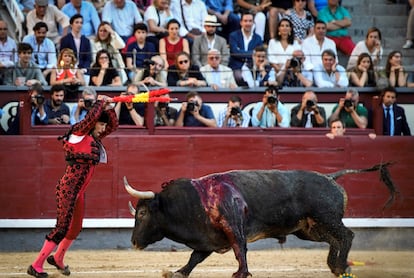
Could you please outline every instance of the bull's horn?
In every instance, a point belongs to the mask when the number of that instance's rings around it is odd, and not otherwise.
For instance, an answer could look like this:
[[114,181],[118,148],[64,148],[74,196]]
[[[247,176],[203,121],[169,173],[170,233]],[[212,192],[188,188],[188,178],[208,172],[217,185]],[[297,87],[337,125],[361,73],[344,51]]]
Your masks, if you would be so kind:
[[132,196],[136,198],[143,199],[151,199],[155,197],[155,196],[154,192],[150,191],[139,191],[132,188],[129,184],[125,176],[124,177],[124,185],[127,192]]
[[136,211],[131,202],[130,200],[128,203],[129,210],[131,214],[131,215],[135,217],[136,213]]

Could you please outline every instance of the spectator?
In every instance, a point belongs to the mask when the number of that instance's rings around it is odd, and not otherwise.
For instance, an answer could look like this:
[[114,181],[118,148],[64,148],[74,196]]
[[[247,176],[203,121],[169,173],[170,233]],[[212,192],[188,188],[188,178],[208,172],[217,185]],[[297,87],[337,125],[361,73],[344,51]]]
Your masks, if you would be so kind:
[[203,0],[183,0],[185,1],[177,0],[172,0],[170,5],[172,14],[179,22],[181,27],[180,28],[179,35],[186,38],[192,44],[196,38],[200,37],[205,31],[203,27],[204,21],[207,15],[207,9]]
[[347,87],[349,83],[347,75],[345,69],[341,65],[337,64],[335,54],[332,50],[328,49],[323,51],[322,55],[322,64],[315,67],[313,71],[314,71],[314,81],[317,87],[324,88],[343,87]]
[[77,61],[73,50],[69,48],[66,48],[61,50],[58,57],[58,61],[56,67],[52,70],[51,74],[51,78],[50,85],[55,85],[59,84],[69,86],[74,85],[78,86],[81,85],[85,85],[85,83],[82,71],[77,68]]
[[230,53],[226,40],[222,37],[216,34],[216,28],[222,24],[217,22],[217,17],[213,15],[206,15],[205,19],[204,24],[205,33],[199,37],[195,38],[192,47],[192,61],[193,65],[200,67],[207,64],[207,53],[209,49],[216,49],[220,51],[221,55],[221,65],[227,66],[229,61]]
[[56,49],[54,44],[47,36],[48,28],[45,22],[37,22],[33,28],[34,34],[24,36],[23,42],[30,44],[34,51],[34,54],[31,61],[37,64],[41,70],[46,80],[50,80],[50,74],[53,67],[57,64],[57,60]]
[[[139,12],[143,19],[145,11],[150,5],[152,5],[153,0],[151,0],[132,0],[132,1],[137,7]],[[108,0],[104,0],[106,1]]]
[[286,18],[292,23],[293,27],[293,32],[295,36],[295,40],[297,40],[300,44],[306,37],[314,35],[313,34],[314,21],[310,11],[305,10],[306,4],[306,0],[295,0],[293,6],[294,4],[293,8],[287,10],[284,16]]
[[34,8],[34,0],[16,0],[17,5],[18,3],[19,8],[26,17],[26,15],[27,13]]
[[250,13],[254,15],[254,26],[255,26],[254,30],[256,34],[260,36],[263,41],[265,36],[266,20],[266,15],[268,7],[273,3],[269,0],[258,1],[252,0],[237,0],[237,4],[239,8],[241,14],[248,13]]
[[169,20],[173,18],[170,9],[169,4],[169,0],[154,0],[152,4],[146,10],[144,14],[144,23],[148,26],[148,30],[147,39],[154,44],[154,45],[158,50],[159,43],[159,39],[160,39],[168,35],[167,29],[166,27]]
[[261,102],[257,102],[252,112],[252,116],[251,120],[253,128],[254,127],[268,128],[275,127],[289,127],[289,123],[290,119],[289,116],[289,112],[283,103],[279,99],[277,88],[273,86],[269,86],[266,90]]
[[414,33],[414,0],[408,0],[408,2],[411,7],[408,18],[407,23],[406,42],[402,47],[404,49],[408,49],[413,47]]
[[81,14],[76,14],[70,18],[71,32],[67,36],[62,37],[60,45],[60,50],[67,48],[72,49],[77,60],[78,64],[78,68],[85,74],[84,78],[87,79],[87,84],[89,81],[89,70],[91,63],[92,59],[91,46],[89,39],[85,36],[81,34],[81,30],[83,23],[83,18]]
[[389,53],[387,60],[387,62],[385,68],[385,73],[386,77],[388,80],[389,86],[396,87],[403,87],[407,86],[407,82],[408,74],[406,73],[404,68],[402,64],[402,54],[401,52],[397,50],[398,51],[393,51]]
[[326,0],[308,0],[307,3],[307,7],[308,9],[311,13],[314,18],[317,18],[318,16],[319,11],[328,6],[328,1]]
[[[35,0],[35,8],[27,14],[26,19],[26,23],[27,29],[29,34],[33,34],[33,29],[34,25],[38,22],[44,22],[48,25],[48,30],[47,37],[53,41],[55,45],[58,45],[62,36],[66,36],[68,32],[69,26],[69,17],[64,14],[59,8],[54,5],[48,3],[48,0]],[[62,30],[60,35],[59,29]]]
[[125,71],[125,66],[123,58],[119,50],[125,47],[125,44],[121,37],[114,31],[109,23],[102,21],[98,28],[98,31],[96,35],[94,40],[91,40],[92,58],[93,58],[92,63],[95,63],[95,58],[94,54],[102,49],[106,49],[109,51],[112,63],[115,69],[117,69],[118,73],[121,78],[122,85],[127,82],[128,78]]
[[303,94],[301,103],[295,106],[291,110],[291,121],[290,125],[293,127],[303,127],[307,128],[318,127],[326,127],[326,118],[325,109],[322,107],[317,105],[317,98],[316,94],[312,91],[307,91]]
[[[134,125],[139,127],[143,127],[144,123],[145,105],[142,103],[122,102],[118,102],[115,106],[114,110],[115,110],[117,116],[119,121],[119,124],[124,125]],[[126,89],[126,92],[123,92],[119,95],[126,96],[139,94],[139,89],[137,85],[133,84],[129,84]]]
[[276,86],[277,85],[275,72],[273,67],[269,63],[266,57],[266,48],[263,46],[256,46],[253,52],[252,59],[252,64],[247,64],[243,65],[242,70],[242,75],[243,81],[240,86],[247,86],[251,88],[256,87],[270,86],[272,85]]
[[329,124],[330,130],[330,132],[326,134],[327,137],[331,139],[333,139],[338,136],[343,136],[346,130],[345,131],[345,126],[343,122],[339,119],[338,118],[334,118]]
[[10,74],[9,69],[13,67],[18,60],[17,47],[16,42],[12,38],[8,36],[8,26],[6,22],[0,19],[0,85],[2,85],[5,81],[6,76]]
[[240,19],[233,11],[233,0],[205,0],[205,2],[208,14],[216,16],[218,20],[222,25],[222,29],[218,33],[228,41],[229,41],[229,35],[234,31],[239,30],[239,23]]
[[117,71],[112,64],[110,57],[110,53],[105,48],[97,52],[95,62],[92,66],[90,73],[91,73],[90,84],[88,85],[95,86],[121,86],[122,84],[121,79]]
[[351,85],[358,87],[376,87],[376,74],[371,57],[368,53],[361,53],[358,58],[356,65],[352,70],[350,74],[349,78]]
[[248,113],[242,110],[242,100],[239,96],[235,95],[231,96],[226,107],[220,111],[218,118],[218,127],[243,127],[245,128],[249,126],[250,121],[250,117]]
[[165,37],[159,40],[159,52],[161,56],[165,61],[166,69],[174,64],[176,59],[177,54],[183,51],[190,54],[190,50],[188,41],[184,38],[180,37],[179,34],[180,23],[175,19],[171,19],[167,24],[168,36]]
[[134,78],[133,83],[141,85],[143,84],[147,86],[152,86],[167,87],[167,73],[164,69],[164,61],[160,55],[155,55],[149,60],[144,61],[144,68],[137,70],[137,73]]
[[263,42],[259,35],[253,32],[252,28],[254,23],[253,21],[254,19],[253,14],[242,14],[241,18],[240,23],[241,28],[231,33],[229,40],[230,50],[231,58],[230,56],[229,66],[234,72],[234,76],[237,83],[240,84],[242,83],[242,68],[244,64],[252,64],[252,57],[253,51],[255,47],[263,44]]
[[363,106],[359,102],[359,92],[355,89],[349,88],[343,98],[340,98],[338,104],[336,104],[332,111],[330,119],[334,119],[338,118],[344,123],[346,127],[351,128],[357,128],[366,129],[368,122],[368,110]]
[[219,50],[213,49],[208,50],[208,64],[200,68],[202,74],[207,83],[207,85],[213,88],[214,91],[220,88],[228,88],[233,89],[238,87],[234,79],[233,72],[229,67],[220,64],[221,60],[221,55]]
[[331,49],[334,53],[337,58],[337,52],[336,45],[334,41],[326,37],[326,23],[322,21],[318,20],[315,23],[313,36],[306,38],[302,43],[302,49],[305,55],[307,61],[315,67],[323,63],[322,62],[321,55],[324,50]]
[[[174,126],[175,124],[175,120],[177,117],[177,111],[178,110],[173,107],[169,106],[169,102],[156,102],[154,103],[155,111],[155,115],[154,122],[155,126]],[[160,96],[163,97],[169,97],[169,94],[164,94]]]
[[404,109],[400,106],[396,104],[397,94],[395,88],[391,87],[387,87],[382,91],[381,98],[382,102],[381,106],[384,112],[383,115],[383,135],[392,136],[398,136],[402,135],[407,136],[411,136],[411,132],[407,122],[407,120]]
[[73,125],[79,122],[84,119],[86,115],[91,109],[95,103],[97,99],[97,94],[94,88],[90,87],[85,87],[83,91],[82,90],[82,94],[81,98],[79,98],[77,103],[72,107],[70,114],[70,124]]
[[12,70],[8,71],[5,76],[5,85],[26,86],[31,86],[39,82],[42,85],[48,85],[41,71],[38,66],[31,61],[32,54],[33,50],[30,44],[24,43],[19,43],[17,48],[18,56],[18,61]]
[[125,42],[126,42],[131,35],[133,35],[134,25],[143,21],[141,16],[136,5],[130,0],[109,0],[105,5],[102,12],[102,21],[105,21],[111,24],[113,28],[113,30],[117,32]]
[[191,65],[190,56],[187,52],[182,52],[177,55],[175,65],[169,67],[168,72],[167,81],[169,86],[201,87],[208,86],[203,76],[200,72],[199,68],[197,66]]
[[[39,125],[46,125],[48,124],[48,120],[44,105],[45,98],[43,94],[43,89],[41,85],[39,84],[34,84],[30,89],[29,91],[32,110],[31,117],[31,124],[32,126]],[[20,119],[18,119],[16,117],[15,121]]]
[[328,0],[328,6],[322,9],[318,14],[318,19],[323,21],[327,23],[327,33],[328,37],[335,41],[336,47],[346,55],[350,56],[355,46],[355,45],[348,33],[348,27],[350,27],[352,23],[350,14],[348,10],[338,4],[339,0]]
[[269,6],[268,12],[269,10],[268,19],[268,24],[269,34],[270,40],[276,38],[278,32],[277,27],[278,25],[279,27],[279,19],[282,18],[286,11],[287,10],[293,7],[293,1],[289,0],[271,0],[272,4],[270,8]]
[[89,38],[93,38],[98,31],[98,28],[100,23],[100,19],[98,14],[94,6],[91,2],[83,0],[71,0],[61,8],[62,12],[66,14],[70,18],[77,14],[82,15],[83,21],[82,29],[81,30],[81,34]]
[[176,118],[175,126],[196,127],[217,127],[216,121],[214,117],[213,111],[209,105],[204,104],[201,97],[198,93],[194,91],[190,91],[186,96],[186,101],[182,103],[181,107],[178,113],[177,120]]
[[268,57],[269,61],[275,69],[276,74],[279,74],[280,71],[285,64],[287,60],[291,58],[294,50],[300,49],[300,45],[294,38],[295,36],[292,24],[288,19],[284,18],[279,21],[277,28],[277,33],[274,39],[269,40],[268,53]]
[[374,67],[378,66],[382,58],[383,53],[383,49],[381,45],[381,41],[382,37],[379,28],[373,27],[368,29],[365,41],[359,41],[353,50],[348,62],[347,70],[351,70],[357,65],[356,63],[359,55],[363,53],[368,53],[370,56]]
[[130,72],[130,79],[133,80],[136,73],[137,69],[141,69],[144,68],[144,61],[151,58],[156,52],[154,44],[146,40],[147,34],[147,26],[143,23],[137,23],[134,27],[134,34],[136,41],[130,44],[127,49],[126,62],[127,67]]
[[294,50],[292,54],[292,58],[287,60],[286,63],[281,70],[277,78],[277,82],[283,87],[309,87],[313,85],[313,75],[312,71],[313,65],[305,62],[306,58],[302,50]]
[[70,111],[68,105],[63,102],[65,95],[65,87],[62,85],[53,85],[50,89],[51,98],[45,101],[45,111],[47,115],[48,119],[48,124],[53,124],[57,125],[64,124],[70,124]]

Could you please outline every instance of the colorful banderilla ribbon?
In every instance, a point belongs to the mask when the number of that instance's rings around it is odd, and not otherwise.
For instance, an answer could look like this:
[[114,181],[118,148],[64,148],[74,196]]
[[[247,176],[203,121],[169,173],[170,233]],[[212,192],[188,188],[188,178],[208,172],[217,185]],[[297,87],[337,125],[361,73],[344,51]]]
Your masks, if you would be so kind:
[[127,102],[138,103],[161,102],[169,102],[175,99],[173,99],[169,97],[162,97],[159,95],[169,94],[170,90],[166,88],[162,88],[164,89],[155,90],[138,94],[125,96],[116,96],[112,98],[112,102]]

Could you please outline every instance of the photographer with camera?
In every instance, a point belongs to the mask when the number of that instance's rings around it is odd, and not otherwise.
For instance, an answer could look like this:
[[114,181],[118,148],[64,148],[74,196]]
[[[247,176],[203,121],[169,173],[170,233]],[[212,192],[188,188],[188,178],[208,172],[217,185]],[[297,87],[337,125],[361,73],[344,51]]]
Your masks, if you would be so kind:
[[196,127],[217,127],[217,125],[212,108],[204,103],[203,105],[202,99],[198,93],[199,92],[191,91],[186,95],[186,101],[182,103],[181,108],[178,113],[178,116],[175,123],[175,126]]
[[[177,116],[177,109],[174,108],[169,106],[169,102],[158,102],[158,101],[154,103],[155,110],[154,125],[157,126],[174,126],[175,124],[175,120]],[[170,96],[167,92],[167,94],[160,95],[160,97],[170,97]]]
[[302,50],[295,50],[292,54],[292,58],[287,60],[285,64],[279,73],[277,77],[278,84],[281,84],[282,87],[309,87],[313,85],[313,75],[312,71],[313,65],[304,62],[306,58]]
[[287,109],[279,99],[278,96],[278,88],[274,86],[269,86],[266,90],[261,102],[257,102],[252,112],[252,117],[251,121],[253,127],[269,128],[272,127],[289,127],[289,112]]
[[349,88],[346,93],[344,98],[340,98],[338,104],[333,108],[332,113],[329,119],[333,119],[338,118],[344,123],[347,128],[361,128],[363,129],[367,127],[368,121],[368,110],[363,106],[359,102],[359,94],[357,90],[353,88]]
[[54,85],[50,88],[51,98],[46,100],[44,105],[45,109],[48,119],[48,124],[53,124],[57,125],[64,124],[69,124],[70,120],[70,110],[67,104],[63,102],[65,95],[65,89],[64,85]]
[[242,100],[239,96],[235,95],[230,97],[228,104],[219,114],[218,119],[218,127],[249,127],[250,117],[248,113],[242,110]]
[[82,92],[82,96],[74,106],[72,107],[70,115],[70,124],[73,125],[84,119],[86,115],[96,101],[97,95],[96,90],[92,87],[85,87],[83,91]]
[[165,63],[164,59],[159,55],[155,55],[148,59],[144,60],[144,69],[138,69],[134,78],[133,83],[140,85],[152,86],[167,87],[167,73],[164,69],[165,67],[164,63]]
[[290,125],[293,127],[303,127],[307,128],[318,127],[326,127],[326,116],[325,109],[322,107],[317,105],[317,98],[316,94],[312,91],[307,91],[303,94],[301,103],[293,107],[291,111],[291,121]]
[[[116,114],[120,125],[135,125],[139,127],[145,126],[144,125],[145,103],[122,102],[118,102],[114,108]],[[135,84],[129,84],[126,89],[126,92],[122,92],[119,96],[127,96],[132,95],[139,94],[139,87]]]
[[31,124],[32,126],[37,125],[44,125],[48,124],[48,120],[47,115],[45,111],[44,104],[45,98],[43,94],[43,89],[41,85],[40,84],[36,84],[31,87],[29,91],[30,95],[30,99],[32,108],[31,119]]

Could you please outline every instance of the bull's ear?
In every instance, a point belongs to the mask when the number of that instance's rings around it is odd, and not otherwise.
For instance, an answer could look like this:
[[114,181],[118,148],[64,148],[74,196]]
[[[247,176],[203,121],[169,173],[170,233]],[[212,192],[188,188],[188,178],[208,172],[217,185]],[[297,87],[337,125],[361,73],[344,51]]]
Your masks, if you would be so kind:
[[131,215],[135,217],[136,213],[136,210],[132,204],[132,202],[130,201],[128,202],[129,212],[130,210]]
[[140,191],[136,190],[130,186],[128,182],[126,177],[124,175],[123,181],[124,179],[124,185],[127,192],[132,196],[136,198],[143,199],[152,199],[155,197],[155,193],[151,191]]

